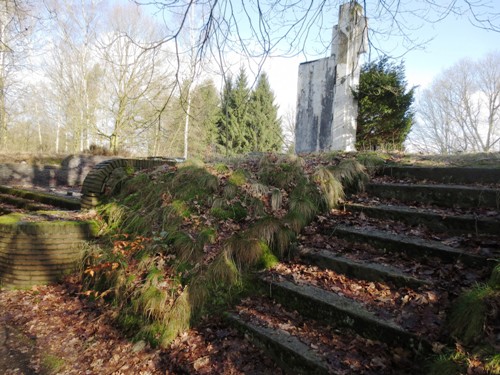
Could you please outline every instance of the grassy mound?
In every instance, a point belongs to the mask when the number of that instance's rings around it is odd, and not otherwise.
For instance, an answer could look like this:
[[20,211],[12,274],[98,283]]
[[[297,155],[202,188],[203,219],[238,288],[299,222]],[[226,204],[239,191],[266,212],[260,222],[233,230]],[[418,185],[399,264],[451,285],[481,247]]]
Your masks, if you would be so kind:
[[364,168],[357,162],[345,161],[337,166],[328,165],[310,169],[300,157],[268,154],[259,159],[243,159],[217,164],[187,163],[170,169],[136,174],[122,182],[120,192],[99,208],[103,227],[108,235],[108,242],[89,249],[83,275],[88,295],[116,305],[117,321],[123,329],[138,339],[145,339],[154,344],[166,345],[201,316],[223,310],[238,297],[254,288],[254,271],[272,266],[287,254],[298,233],[318,214],[336,205],[343,197],[345,184],[350,188],[360,188],[366,179]]

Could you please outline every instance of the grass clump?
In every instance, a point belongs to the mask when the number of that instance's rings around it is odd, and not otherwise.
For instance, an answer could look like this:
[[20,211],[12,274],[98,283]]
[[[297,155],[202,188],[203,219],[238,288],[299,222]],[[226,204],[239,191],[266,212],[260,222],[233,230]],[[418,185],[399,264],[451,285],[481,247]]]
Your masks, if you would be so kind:
[[353,192],[354,193],[364,191],[365,186],[368,181],[369,177],[364,166],[359,162],[355,159],[345,159],[340,162],[337,166],[329,168],[334,177],[339,181],[340,181],[345,191]]
[[278,156],[272,154],[264,156],[260,161],[258,176],[262,183],[282,189],[284,189],[304,178],[304,169],[303,171],[304,161],[299,157],[290,155],[284,156]]
[[460,296],[455,302],[452,308],[450,316],[449,323],[452,335],[458,338],[459,340],[467,345],[479,342],[483,338],[485,325],[489,308],[489,301],[493,298],[500,297],[500,293],[492,288],[488,285],[477,285],[477,286]]
[[367,173],[371,176],[375,175],[379,171],[385,167],[387,157],[384,158],[383,154],[375,152],[362,152],[356,155],[356,160],[366,168]]
[[492,272],[490,278],[488,282],[488,284],[492,289],[496,290],[500,290],[500,262],[498,263],[497,263]]
[[453,352],[450,354],[442,354],[436,357],[430,365],[428,373],[430,375],[458,375],[466,372],[466,357],[463,353],[459,352]]
[[495,328],[498,312],[500,308],[500,293],[498,282],[499,267],[497,263],[488,282],[482,284],[478,284],[457,298],[452,305],[448,321],[448,328],[452,336],[456,341],[455,348],[436,358],[430,368],[430,374],[451,374],[474,373],[500,374],[500,356],[496,347],[497,343]]
[[321,167],[315,171],[313,175],[313,179],[319,187],[323,193],[323,196],[328,207],[328,208],[332,208],[336,206],[340,200],[344,199],[344,189],[341,182],[337,179],[331,171],[324,167]]

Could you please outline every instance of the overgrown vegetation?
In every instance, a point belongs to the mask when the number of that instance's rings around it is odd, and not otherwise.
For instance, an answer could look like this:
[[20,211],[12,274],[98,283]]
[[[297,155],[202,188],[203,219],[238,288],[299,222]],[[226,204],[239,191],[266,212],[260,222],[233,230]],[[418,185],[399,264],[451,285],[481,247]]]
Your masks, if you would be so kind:
[[317,214],[335,206],[344,196],[344,185],[350,189],[360,189],[366,178],[365,168],[356,161],[343,161],[336,166],[330,165],[310,170],[300,157],[268,154],[258,160],[252,159],[216,164],[187,163],[166,171],[159,170],[148,173],[139,173],[121,182],[121,191],[99,208],[103,230],[108,240],[89,249],[83,274],[86,292],[89,296],[113,304],[117,310],[117,321],[124,330],[137,339],[144,339],[154,344],[164,346],[201,316],[225,309],[236,298],[255,288],[254,271],[272,266],[288,254],[297,235]]

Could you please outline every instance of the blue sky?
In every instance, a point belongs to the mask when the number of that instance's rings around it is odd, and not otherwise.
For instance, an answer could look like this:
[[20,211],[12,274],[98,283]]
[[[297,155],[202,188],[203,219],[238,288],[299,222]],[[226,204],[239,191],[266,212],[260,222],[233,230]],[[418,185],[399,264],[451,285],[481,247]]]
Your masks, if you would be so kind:
[[[425,50],[419,51],[410,51],[405,58],[406,73],[408,79],[411,84],[425,86],[436,76],[445,69],[464,58],[478,59],[484,56],[489,52],[500,49],[500,33],[484,30],[473,26],[466,20],[451,17],[435,25],[428,25],[424,31],[430,37],[434,36],[434,39],[426,45]],[[500,13],[500,0],[497,5]]]

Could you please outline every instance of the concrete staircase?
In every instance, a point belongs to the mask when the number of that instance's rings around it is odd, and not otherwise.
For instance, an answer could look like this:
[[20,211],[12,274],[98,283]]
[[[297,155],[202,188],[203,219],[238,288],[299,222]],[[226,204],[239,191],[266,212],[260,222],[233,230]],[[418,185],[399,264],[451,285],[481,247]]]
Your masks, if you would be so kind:
[[[366,193],[354,197],[340,210],[318,219],[300,238],[300,259],[261,275],[260,279],[269,296],[261,298],[248,299],[227,316],[229,321],[245,333],[246,337],[265,349],[287,373],[382,374],[425,373],[418,359],[431,353],[433,348],[447,342],[446,315],[450,302],[471,285],[488,277],[494,262],[500,256],[500,170],[496,169],[399,167],[387,169],[367,187]],[[367,293],[373,297],[370,301],[366,297]]]

